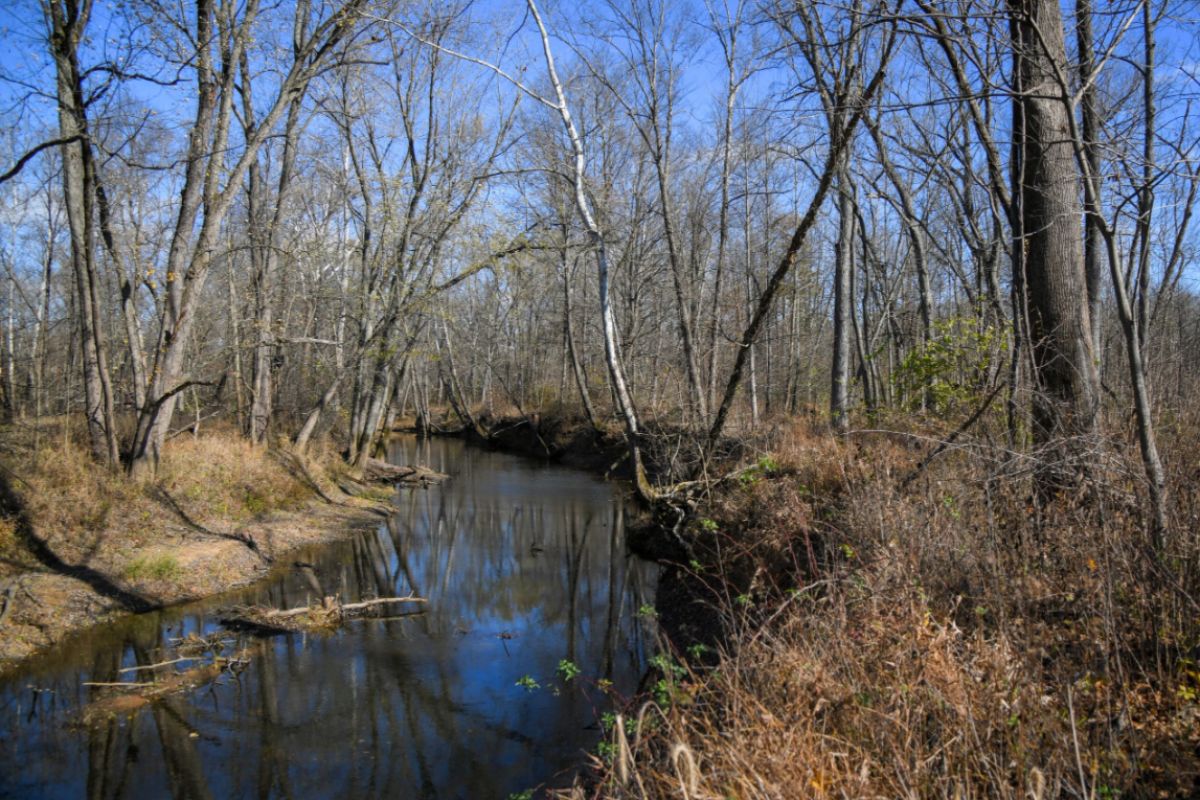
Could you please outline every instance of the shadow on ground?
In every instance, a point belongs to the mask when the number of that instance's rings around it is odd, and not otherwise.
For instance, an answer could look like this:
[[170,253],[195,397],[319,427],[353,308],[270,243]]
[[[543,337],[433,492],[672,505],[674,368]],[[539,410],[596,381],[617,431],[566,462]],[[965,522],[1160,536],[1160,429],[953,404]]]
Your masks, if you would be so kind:
[[153,610],[162,605],[115,584],[105,575],[83,564],[72,564],[64,561],[36,531],[30,521],[24,505],[19,497],[13,490],[8,476],[0,471],[0,514],[14,520],[16,535],[21,544],[35,557],[40,564],[51,571],[83,581],[99,594],[116,602],[127,611],[142,612]]

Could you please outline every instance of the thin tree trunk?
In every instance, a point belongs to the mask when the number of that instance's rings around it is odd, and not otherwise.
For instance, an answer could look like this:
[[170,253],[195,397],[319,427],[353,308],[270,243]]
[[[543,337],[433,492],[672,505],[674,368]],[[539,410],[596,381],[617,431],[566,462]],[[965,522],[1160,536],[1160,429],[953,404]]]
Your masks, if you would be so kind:
[[84,372],[85,410],[92,455],[99,462],[114,466],[118,460],[111,381],[108,374],[104,339],[99,310],[99,280],[96,272],[92,199],[95,178],[80,69],[78,63],[78,50],[90,12],[90,0],[84,0],[82,7],[73,0],[53,0],[48,7],[52,56],[55,63],[60,130],[63,138],[73,139],[62,146],[64,196],[70,234],[77,310]]
[[246,422],[245,406],[243,388],[243,376],[241,356],[241,336],[239,318],[239,307],[234,278],[234,273],[231,262],[228,272],[228,314],[230,326],[229,334],[230,338],[232,355],[232,379],[234,387],[236,417],[239,431],[244,430]]
[[684,269],[679,251],[678,237],[674,224],[674,215],[669,170],[669,149],[660,132],[656,115],[652,123],[656,139],[653,157],[659,189],[661,212],[677,309],[677,318],[688,389],[687,402],[691,417],[702,425],[708,417],[707,403],[699,370],[692,319],[684,285]]
[[147,379],[145,353],[136,303],[136,282],[120,256],[112,228],[110,203],[102,181],[97,173],[95,177],[95,193],[101,237],[118,280],[122,314],[130,360],[134,392],[135,406],[139,411],[145,405]]
[[839,226],[835,249],[833,317],[833,346],[831,376],[830,419],[835,430],[842,432],[848,429],[849,390],[851,357],[850,346],[852,305],[853,301],[851,286],[852,252],[855,226],[847,152],[843,153],[837,169]]
[[15,394],[16,390],[14,346],[15,342],[15,297],[16,279],[15,272],[10,272],[10,278],[8,296],[8,311],[5,342],[3,386],[4,394],[3,400],[4,420],[10,420],[15,417],[17,405]]
[[583,145],[572,118],[563,87],[556,70],[548,34],[534,0],[527,0],[527,5],[539,30],[548,74],[557,102],[555,107],[570,141],[574,155],[572,178],[576,207],[592,248],[596,254],[600,307],[606,359],[618,412],[624,421],[626,442],[633,468],[636,488],[641,495],[648,499],[654,497],[654,491],[647,478],[641,456],[639,424],[625,376],[616,335],[616,323],[610,296],[609,267],[604,236],[597,223],[585,187],[586,163]]
[[[258,256],[254,282],[256,315],[255,326],[257,338],[253,363],[253,401],[251,409],[249,434],[252,442],[259,445],[265,440],[273,411],[273,362],[277,346],[274,315],[276,274],[278,270],[284,215],[294,172],[300,128],[301,96],[297,95],[289,105],[285,125],[283,151],[271,218],[261,236],[262,246]],[[261,194],[261,184],[252,168],[250,181],[251,191],[251,225],[255,226],[255,209],[261,202],[255,202],[254,194]],[[249,90],[244,91],[249,114]],[[243,83],[249,86],[248,73]]]
[[780,261],[771,275],[760,297],[750,321],[742,335],[732,371],[721,402],[708,433],[708,444],[710,448],[719,440],[741,381],[744,368],[749,356],[750,346],[756,341],[763,324],[772,307],[776,294],[798,259],[800,251],[816,221],[821,208],[862,116],[864,105],[869,102],[881,84],[895,44],[895,25],[888,28],[880,47],[880,58],[878,67],[862,91],[847,105],[853,109],[846,120],[830,129],[830,147],[813,195],[805,212],[798,224]]
[[1079,77],[1080,83],[1083,88],[1080,102],[1084,155],[1088,168],[1090,186],[1084,201],[1085,211],[1084,265],[1093,354],[1099,367],[1101,348],[1104,241],[1098,221],[1102,184],[1101,159],[1099,141],[1099,114],[1096,84],[1092,18],[1092,0],[1076,0],[1075,14]]
[[577,353],[573,324],[573,313],[570,281],[571,271],[568,263],[567,252],[565,245],[560,254],[560,267],[562,275],[564,298],[564,334],[570,366],[589,425],[594,428],[598,427],[597,417],[587,384],[586,376]]

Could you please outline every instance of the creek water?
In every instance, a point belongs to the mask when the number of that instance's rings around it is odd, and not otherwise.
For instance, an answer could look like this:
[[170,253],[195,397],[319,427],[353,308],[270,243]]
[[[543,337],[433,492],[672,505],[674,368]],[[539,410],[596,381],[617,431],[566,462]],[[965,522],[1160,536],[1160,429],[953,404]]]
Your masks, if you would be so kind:
[[[90,798],[500,798],[567,777],[599,738],[598,718],[611,704],[611,693],[632,693],[644,669],[651,622],[639,609],[653,602],[656,568],[625,553],[623,496],[620,488],[582,473],[475,448],[456,440],[401,437],[392,443],[391,462],[419,463],[452,475],[447,483],[426,489],[397,489],[393,515],[377,531],[294,555],[268,580],[239,593],[121,621],[86,632],[49,652],[0,684],[0,797]],[[428,605],[387,610],[394,616],[350,621],[331,635],[288,634],[255,641],[242,634],[229,648],[257,647],[245,670],[201,689],[157,702],[130,717],[119,716],[90,727],[79,723],[81,711],[101,690],[83,683],[145,679],[120,669],[157,662],[173,639],[219,631],[218,609],[232,604],[303,605],[320,590],[348,601],[413,593],[428,599]],[[579,675],[568,682],[558,669],[562,660],[579,667]]]

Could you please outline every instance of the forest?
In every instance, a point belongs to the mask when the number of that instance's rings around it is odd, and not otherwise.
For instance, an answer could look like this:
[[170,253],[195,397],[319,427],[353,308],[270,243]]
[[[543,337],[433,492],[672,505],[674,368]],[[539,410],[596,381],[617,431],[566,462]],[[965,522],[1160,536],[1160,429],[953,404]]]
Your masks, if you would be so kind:
[[226,491],[246,519],[377,470],[392,432],[453,433],[496,447],[579,462],[629,483],[661,567],[659,691],[626,706],[566,797],[1174,797],[1200,789],[1200,412],[1188,399],[1200,386],[1199,239],[1192,221],[1200,188],[1200,16],[1182,0],[604,0],[578,5],[547,0],[13,0],[0,32],[0,596],[0,636],[20,618],[20,579],[31,570],[93,571],[92,584],[138,611],[138,576],[76,535],[122,527],[122,506],[150,509],[161,493],[200,521],[230,519]]

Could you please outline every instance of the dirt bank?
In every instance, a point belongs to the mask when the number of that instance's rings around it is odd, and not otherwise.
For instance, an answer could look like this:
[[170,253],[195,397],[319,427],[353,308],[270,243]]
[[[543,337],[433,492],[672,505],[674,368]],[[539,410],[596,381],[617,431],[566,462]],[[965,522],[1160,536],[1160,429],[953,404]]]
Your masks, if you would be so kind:
[[375,498],[353,498],[336,488],[336,476],[328,473],[331,460],[316,459],[300,470],[290,456],[245,444],[236,435],[220,434],[171,442],[156,481],[139,484],[97,469],[66,440],[33,448],[20,440],[20,432],[4,431],[5,443],[14,455],[0,471],[0,675],[13,671],[24,659],[63,640],[69,634],[128,613],[138,613],[221,593],[260,580],[292,551],[318,543],[337,540],[376,526],[382,517],[381,502],[390,490],[383,487]]

